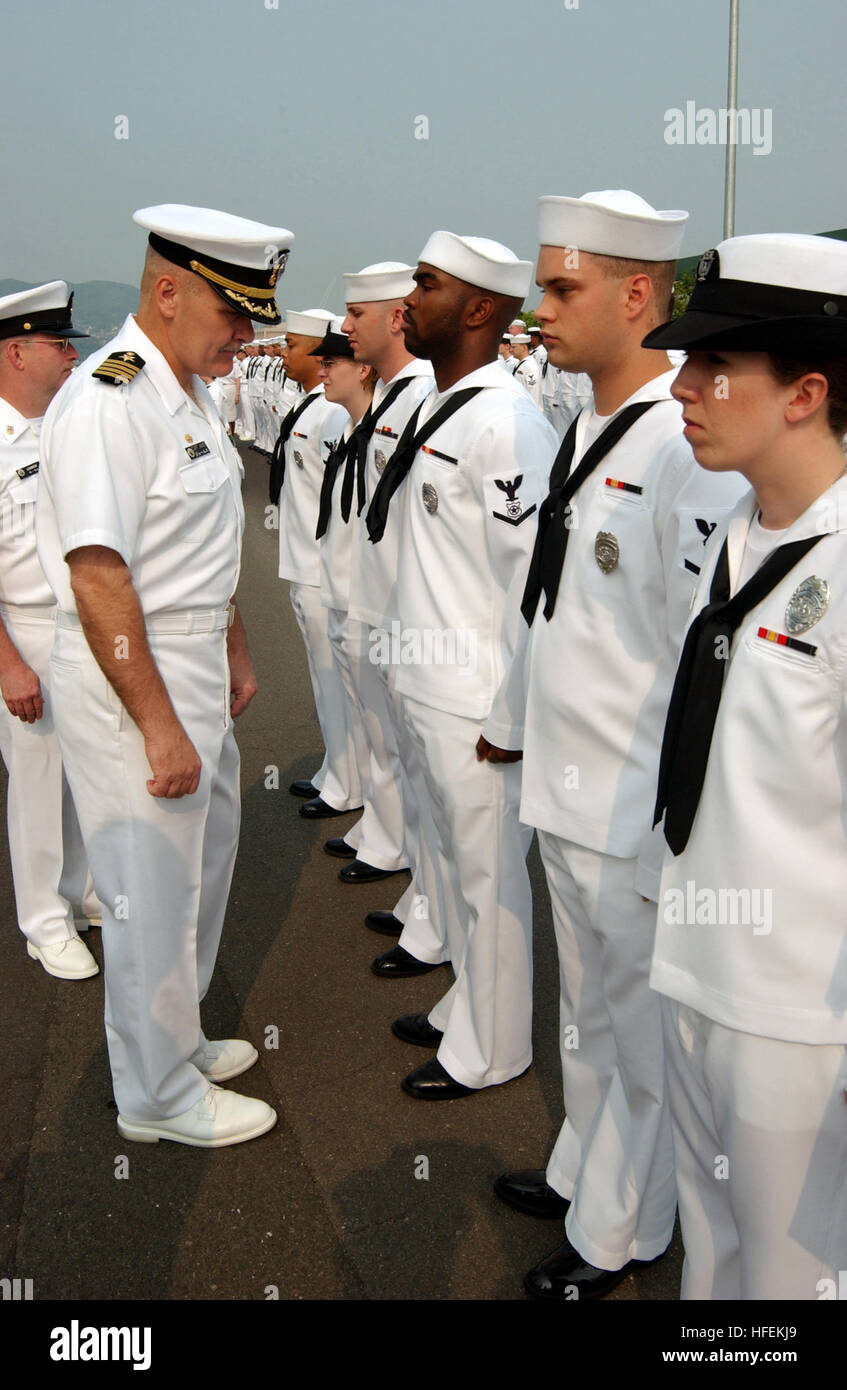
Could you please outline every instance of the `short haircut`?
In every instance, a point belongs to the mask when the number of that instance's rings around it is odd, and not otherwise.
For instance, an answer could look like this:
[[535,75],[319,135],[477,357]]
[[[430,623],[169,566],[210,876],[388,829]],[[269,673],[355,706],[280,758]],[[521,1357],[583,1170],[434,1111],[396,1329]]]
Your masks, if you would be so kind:
[[604,277],[608,279],[622,279],[644,274],[650,278],[653,288],[656,311],[661,319],[666,315],[665,307],[672,298],[676,267],[676,261],[645,261],[598,254],[597,259],[601,266]]
[[771,372],[778,382],[786,385],[809,373],[820,373],[826,377],[829,388],[827,399],[829,429],[840,439],[847,433],[847,357],[820,359],[797,358],[768,353]]

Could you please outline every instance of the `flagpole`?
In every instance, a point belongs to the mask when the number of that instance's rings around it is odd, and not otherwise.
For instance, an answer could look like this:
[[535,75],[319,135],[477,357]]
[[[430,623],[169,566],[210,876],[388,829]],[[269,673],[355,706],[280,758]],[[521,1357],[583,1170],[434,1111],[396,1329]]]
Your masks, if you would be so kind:
[[739,0],[730,0],[730,20],[727,105],[728,109],[725,175],[724,208],[724,239],[734,236],[735,210],[736,141],[729,135],[737,133],[737,122],[734,116],[737,110],[738,78],[739,18]]

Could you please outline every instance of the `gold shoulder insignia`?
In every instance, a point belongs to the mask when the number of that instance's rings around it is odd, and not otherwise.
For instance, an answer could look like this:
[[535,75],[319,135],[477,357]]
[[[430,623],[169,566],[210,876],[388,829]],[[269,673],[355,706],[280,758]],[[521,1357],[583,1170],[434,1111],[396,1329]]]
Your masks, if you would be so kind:
[[122,352],[113,353],[101,363],[99,367],[93,371],[92,376],[97,379],[109,382],[113,385],[126,384],[132,381],[145,365],[144,359],[134,351],[129,350]]

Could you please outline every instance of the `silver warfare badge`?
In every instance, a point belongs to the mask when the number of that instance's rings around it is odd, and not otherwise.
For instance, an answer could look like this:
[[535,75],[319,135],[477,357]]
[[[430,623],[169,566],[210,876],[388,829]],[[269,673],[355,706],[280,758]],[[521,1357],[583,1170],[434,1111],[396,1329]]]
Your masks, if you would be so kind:
[[619,561],[620,555],[619,544],[616,537],[611,533],[600,531],[595,538],[594,549],[595,559],[598,566],[604,574],[609,574],[615,569]]
[[386,466],[387,460],[386,456],[381,449],[376,449],[374,455],[374,461],[378,473],[382,474]]
[[293,458],[295,463],[298,467],[302,469],[304,465],[302,456],[300,452],[294,449],[293,454]]
[[791,596],[785,611],[785,625],[789,634],[796,634],[805,632],[815,625],[824,615],[829,607],[831,596],[830,586],[827,581],[816,576],[809,576],[800,583]]
[[439,502],[437,490],[429,483],[422,484],[422,498],[424,507],[431,515],[437,511]]

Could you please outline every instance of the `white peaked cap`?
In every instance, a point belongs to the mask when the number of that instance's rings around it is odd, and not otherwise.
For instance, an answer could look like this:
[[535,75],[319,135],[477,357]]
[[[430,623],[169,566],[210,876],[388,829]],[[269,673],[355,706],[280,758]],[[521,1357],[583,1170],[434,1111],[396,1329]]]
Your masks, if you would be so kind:
[[381,262],[366,266],[359,273],[345,273],[343,277],[345,286],[345,304],[389,301],[399,299],[403,299],[411,293],[415,287],[413,279],[413,267],[401,262]]
[[283,273],[294,237],[291,231],[211,209],[172,204],[143,208],[133,213],[133,221],[149,231],[149,245],[169,261],[204,278],[215,293],[237,312],[268,325],[278,325],[280,317],[275,300],[275,288],[278,277]]
[[261,271],[268,267],[272,249],[276,248],[277,254],[290,248],[295,236],[289,229],[271,226],[220,211],[183,205],[168,204],[137,210],[132,220],[145,229],[188,248],[202,256]]
[[18,336],[37,331],[53,333],[65,337],[87,337],[88,335],[74,328],[71,321],[73,295],[69,293],[66,282],[57,280],[2,297],[0,302],[0,337]]
[[827,294],[847,295],[847,243],[835,239],[805,234],[772,233],[741,236],[718,243],[716,248],[720,258],[720,278],[743,281]]
[[658,211],[638,195],[628,190],[607,190],[588,193],[578,198],[544,196],[539,199],[539,244],[577,249],[596,254],[648,261],[672,261],[678,258],[689,213],[679,210]]
[[286,334],[298,334],[322,339],[334,315],[328,310],[318,308],[301,311],[286,311],[285,318],[285,326]]
[[473,286],[522,300],[526,296],[532,280],[533,266],[531,262],[519,260],[510,249],[495,241],[478,237],[461,236],[440,229],[430,236],[419,256],[419,262],[429,264]]

